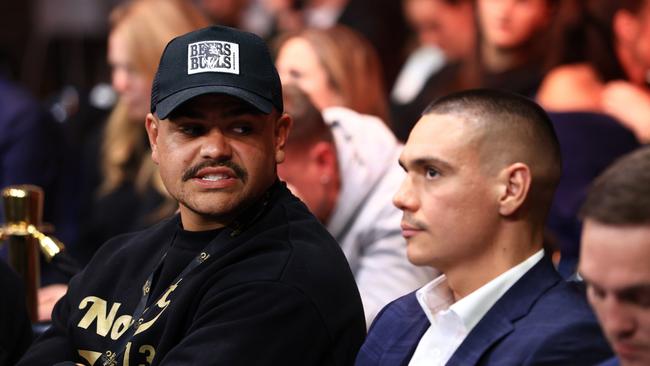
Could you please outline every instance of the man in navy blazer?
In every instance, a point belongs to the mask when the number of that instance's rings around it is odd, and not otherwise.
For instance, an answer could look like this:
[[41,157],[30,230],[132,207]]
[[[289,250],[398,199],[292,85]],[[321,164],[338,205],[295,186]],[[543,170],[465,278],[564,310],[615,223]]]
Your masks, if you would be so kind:
[[581,248],[579,271],[587,285],[587,297],[593,308],[604,332],[618,359],[604,365],[611,366],[620,364],[624,366],[650,365],[650,146],[646,146],[620,159],[596,179],[589,192],[581,213],[584,220]]
[[557,138],[545,112],[533,102],[515,94],[492,90],[469,90],[438,99],[427,108],[411,133],[398,162],[408,174],[394,198],[394,204],[403,211],[402,230],[408,244],[408,258],[415,264],[435,267],[444,274],[422,288],[391,303],[378,315],[357,358],[357,365],[557,365],[592,365],[611,357],[612,353],[582,292],[571,283],[564,282],[543,250],[543,233],[544,223],[560,176],[561,160]]

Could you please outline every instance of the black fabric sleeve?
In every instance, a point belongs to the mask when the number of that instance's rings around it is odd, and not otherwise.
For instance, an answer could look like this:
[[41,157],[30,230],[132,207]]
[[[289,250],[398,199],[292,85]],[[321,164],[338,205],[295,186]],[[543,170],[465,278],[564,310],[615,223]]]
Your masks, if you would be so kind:
[[316,365],[334,364],[331,353],[333,347],[331,338],[320,313],[313,303],[296,288],[276,282],[256,282],[237,286],[202,300],[190,327],[180,343],[169,352],[161,362],[162,365],[192,364],[201,365],[286,365],[293,364]]
[[70,306],[68,300],[67,294],[59,300],[55,306],[52,313],[52,321],[51,325],[37,340],[27,352],[17,365],[21,365],[38,366],[38,365],[49,366],[61,362],[73,360],[79,358],[75,354],[69,341],[68,328],[68,320],[70,312]]
[[25,302],[25,293],[21,283],[21,279],[5,263],[1,258],[0,260],[0,288],[3,293],[0,299],[0,365],[13,365],[21,356],[29,346],[32,340],[32,336],[31,323],[29,319]]

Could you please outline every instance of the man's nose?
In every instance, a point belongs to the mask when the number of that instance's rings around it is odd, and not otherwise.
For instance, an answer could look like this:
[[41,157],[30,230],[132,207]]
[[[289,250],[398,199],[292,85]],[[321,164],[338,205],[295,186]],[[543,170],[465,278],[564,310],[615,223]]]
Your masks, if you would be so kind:
[[123,94],[126,90],[129,82],[129,78],[128,73],[124,70],[120,69],[116,69],[112,71],[111,79],[114,90],[119,94]]
[[232,148],[229,139],[223,134],[221,130],[215,128],[208,133],[202,138],[201,145],[201,158],[218,160],[232,157]]
[[410,178],[406,177],[401,184],[399,189],[393,198],[393,204],[398,208],[403,211],[415,211],[417,207],[417,199],[413,193],[412,186]]

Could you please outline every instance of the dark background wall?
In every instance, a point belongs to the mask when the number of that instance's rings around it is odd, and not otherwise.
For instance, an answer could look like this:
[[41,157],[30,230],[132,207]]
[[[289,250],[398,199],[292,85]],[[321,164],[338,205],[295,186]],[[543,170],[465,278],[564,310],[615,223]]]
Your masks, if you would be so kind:
[[65,86],[73,86],[81,90],[87,89],[98,82],[108,80],[108,72],[106,62],[106,46],[107,20],[110,10],[119,0],[0,0],[0,59],[3,65],[4,73],[27,88],[39,99],[46,99],[59,92]]

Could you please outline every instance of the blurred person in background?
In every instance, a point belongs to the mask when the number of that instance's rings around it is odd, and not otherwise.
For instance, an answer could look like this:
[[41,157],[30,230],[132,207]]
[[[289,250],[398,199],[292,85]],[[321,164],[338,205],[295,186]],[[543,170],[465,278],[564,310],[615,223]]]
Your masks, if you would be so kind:
[[[0,190],[10,185],[27,184],[32,184],[43,188],[46,199],[44,205],[44,220],[52,222],[55,213],[57,181],[63,157],[60,148],[63,138],[61,127],[55,123],[51,115],[23,88],[6,78],[0,72]],[[0,209],[0,224],[4,223],[4,209]]]
[[342,26],[326,29],[310,28],[295,32],[285,34],[276,40],[276,64],[283,84],[294,83],[308,94],[316,107],[320,110],[333,106],[346,107],[359,113],[376,116],[388,123],[388,108],[384,85],[381,76],[381,64],[373,47],[365,38],[352,29]]
[[307,28],[314,28],[325,29],[338,25],[348,26],[363,35],[373,46],[377,51],[382,67],[382,77],[385,86],[391,87],[405,59],[405,46],[408,35],[408,29],[400,7],[400,1],[392,0],[261,0],[276,19],[276,35],[290,31],[297,31]]
[[[169,196],[162,184],[156,167],[149,157],[150,149],[144,124],[151,100],[151,86],[161,54],[165,46],[172,38],[207,25],[209,21],[187,0],[135,0],[124,3],[113,10],[110,17],[111,27],[108,42],[108,61],[112,69],[112,84],[119,97],[102,133],[90,141],[84,155],[82,192],[78,242],[71,253],[84,266],[106,240],[116,235],[145,228],[174,213],[178,206]],[[67,285],[59,284],[41,289],[39,296],[39,319],[48,320],[55,302],[66,292]]]
[[641,143],[650,143],[650,89],[649,85],[650,69],[650,0],[596,0],[578,2],[575,23],[566,34],[561,34],[560,38],[574,40],[572,44],[562,48],[567,55],[562,55],[570,64],[557,67],[547,75],[538,96],[539,102],[547,109],[553,111],[584,111],[609,114],[633,132]]
[[581,212],[585,222],[582,239],[579,273],[586,282],[588,298],[600,322],[601,326],[617,357],[607,362],[608,366],[650,365],[650,147],[644,147],[620,159],[595,181]]
[[399,140],[406,141],[410,130],[420,117],[421,112],[433,99],[463,88],[463,66],[475,49],[475,32],[473,0],[403,0],[403,7],[407,20],[417,39],[416,48],[411,52],[392,89],[390,100],[390,109],[393,130]]
[[368,327],[380,309],[391,301],[420,287],[434,278],[434,271],[430,268],[413,266],[406,257],[406,242],[402,236],[399,224],[401,213],[392,203],[390,197],[398,188],[405,174],[396,162],[402,147],[382,121],[375,117],[358,113],[344,107],[329,107],[320,112],[313,105],[308,96],[296,86],[290,84],[284,86],[285,110],[295,119],[285,148],[286,160],[278,166],[278,174],[326,227],[340,245],[348,261],[360,292]]
[[194,0],[194,1],[200,9],[209,19],[212,23],[232,27],[241,28],[245,12],[253,1],[249,0]]
[[[561,4],[558,16],[559,21],[552,37],[554,47],[548,51],[553,62],[563,65],[552,69],[545,78],[536,97],[543,107],[547,109],[554,123],[562,147],[564,174],[560,182],[547,223],[548,232],[561,251],[558,270],[566,277],[574,275],[580,252],[580,237],[583,226],[578,213],[585,199],[591,182],[619,157],[639,147],[640,132],[623,122],[620,113],[633,116],[638,121],[649,121],[643,110],[650,105],[642,100],[648,89],[644,82],[644,74],[650,64],[650,58],[643,59],[644,51],[650,43],[649,33],[644,33],[644,19],[649,19],[650,7],[642,0],[617,1],[609,0],[567,0]],[[650,30],[650,22],[645,21],[645,31]]]
[[548,52],[548,36],[553,24],[559,1],[555,0],[477,0],[476,7],[478,34],[477,56],[473,60],[471,67],[468,71],[473,82],[471,86],[503,89],[521,94],[530,97],[534,96],[542,80],[546,65],[546,56]]
[[[64,224],[60,213],[67,203],[60,193],[60,188],[63,183],[63,172],[65,142],[62,128],[39,102],[19,85],[0,75],[0,190],[12,185],[32,184],[43,189],[43,222],[54,226],[55,232],[47,232],[48,235],[58,236]],[[40,283],[46,285],[67,281],[68,277],[54,266],[50,265],[41,256]],[[0,243],[0,260],[8,256],[8,248]],[[0,227],[5,223],[3,203],[0,199]]]

